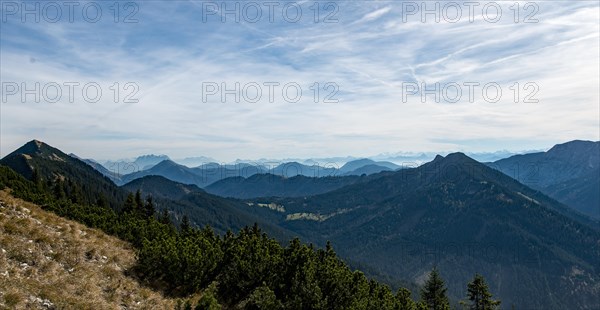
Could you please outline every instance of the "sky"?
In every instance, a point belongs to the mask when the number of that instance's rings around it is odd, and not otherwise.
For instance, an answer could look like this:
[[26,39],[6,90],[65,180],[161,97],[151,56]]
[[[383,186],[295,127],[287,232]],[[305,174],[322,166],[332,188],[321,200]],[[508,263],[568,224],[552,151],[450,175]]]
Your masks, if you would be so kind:
[[409,152],[483,152],[543,149],[574,139],[600,141],[600,10],[598,1],[489,2],[383,1],[188,1],[26,2],[1,0],[0,35],[0,156],[4,156],[33,138],[86,158],[105,159],[128,158],[143,154],[166,154],[173,158],[207,156],[226,162],[240,158],[302,158],[340,156],[364,157],[382,153]]

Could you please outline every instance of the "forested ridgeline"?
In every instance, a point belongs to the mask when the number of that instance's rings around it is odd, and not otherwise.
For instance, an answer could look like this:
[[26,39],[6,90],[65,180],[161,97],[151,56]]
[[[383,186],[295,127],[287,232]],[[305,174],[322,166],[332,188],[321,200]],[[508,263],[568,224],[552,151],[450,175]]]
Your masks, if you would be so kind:
[[[185,216],[177,228],[172,222],[166,210],[155,210],[152,197],[143,198],[139,192],[129,195],[123,205],[117,209],[111,208],[112,202],[100,195],[95,204],[83,204],[80,196],[84,190],[75,183],[65,179],[45,180],[34,173],[31,182],[7,167],[0,165],[0,189],[10,188],[12,195],[35,203],[62,216],[102,230],[131,243],[138,251],[138,263],[132,272],[146,284],[169,295],[180,297],[184,300],[193,295],[201,296],[192,303],[188,301],[181,304],[181,308],[210,309],[230,308],[243,309],[449,309],[449,302],[445,294],[445,286],[437,270],[433,270],[421,292],[420,301],[413,301],[409,290],[402,288],[394,293],[388,286],[369,279],[361,271],[353,271],[338,257],[329,243],[323,250],[304,244],[298,239],[292,239],[286,247],[262,232],[258,226],[247,227],[236,233],[230,231],[221,237],[209,227],[199,229],[191,226]],[[483,279],[478,274],[468,288],[469,295],[466,303],[473,309],[491,309],[499,303],[493,300]]]

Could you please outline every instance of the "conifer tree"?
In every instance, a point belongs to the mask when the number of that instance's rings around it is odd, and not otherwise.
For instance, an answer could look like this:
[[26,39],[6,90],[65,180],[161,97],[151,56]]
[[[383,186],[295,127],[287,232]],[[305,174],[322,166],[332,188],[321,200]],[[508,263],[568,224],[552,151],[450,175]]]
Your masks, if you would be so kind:
[[42,179],[38,171],[38,169],[33,169],[32,174],[32,180],[34,183],[38,191],[42,191],[44,189]]
[[430,274],[428,279],[420,293],[421,297],[421,301],[427,306],[427,309],[434,310],[445,310],[450,309],[449,301],[446,295],[447,288],[437,269],[434,267]]
[[134,197],[132,193],[129,193],[125,202],[123,209],[123,213],[130,213],[134,211],[135,209],[135,204]]
[[66,198],[66,194],[64,184],[64,182],[58,179],[54,186],[53,192],[56,199],[59,200]]
[[152,196],[148,196],[146,199],[146,203],[144,209],[146,218],[150,218],[154,216],[155,210]]
[[163,224],[167,224],[167,225],[171,223],[170,220],[169,214],[167,209],[163,209],[160,216],[159,222]]
[[409,310],[413,310],[417,309],[416,306],[415,302],[411,299],[411,293],[408,289],[404,288],[399,288],[396,294],[396,298],[398,307],[398,309]]
[[183,217],[180,225],[181,233],[185,235],[191,231],[191,225],[188,217],[186,216],[188,215],[184,215]]
[[467,297],[470,302],[469,309],[474,310],[488,310],[499,309],[500,301],[492,299],[492,295],[489,290],[488,286],[484,278],[480,274],[476,274],[474,278],[467,286]]
[[137,190],[135,196],[135,202],[136,210],[141,210],[143,206],[141,195],[141,194],[140,190]]
[[98,200],[97,198],[96,205],[99,207],[104,208],[108,208],[109,206],[108,202],[105,195],[99,195]]

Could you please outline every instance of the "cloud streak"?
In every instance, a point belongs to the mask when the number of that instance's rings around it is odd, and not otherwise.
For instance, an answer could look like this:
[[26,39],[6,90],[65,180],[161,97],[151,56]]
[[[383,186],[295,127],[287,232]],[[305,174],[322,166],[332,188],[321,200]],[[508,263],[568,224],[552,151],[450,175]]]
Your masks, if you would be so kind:
[[[144,153],[162,153],[178,158],[206,155],[217,159],[352,156],[366,156],[383,152],[467,150],[471,151],[520,150],[527,140],[533,148],[543,148],[572,139],[599,139],[599,58],[598,2],[551,3],[538,1],[537,23],[522,23],[526,12],[521,8],[520,23],[515,23],[509,5],[501,2],[504,14],[500,22],[492,23],[479,16],[471,23],[464,18],[457,22],[421,22],[419,14],[403,20],[403,5],[392,1],[336,2],[337,12],[321,3],[317,14],[313,2],[298,3],[304,13],[298,22],[289,22],[281,16],[282,2],[271,23],[266,14],[255,24],[245,20],[222,22],[220,16],[211,16],[203,23],[203,2],[139,2],[138,23],[115,23],[109,18],[94,24],[85,22],[27,23],[9,19],[1,28],[1,78],[3,82],[33,83],[96,82],[102,86],[103,96],[98,103],[88,103],[79,96],[74,102],[35,103],[29,95],[23,103],[20,96],[12,96],[1,105],[0,157],[32,138],[41,139],[83,156],[104,159],[130,157]],[[489,103],[479,93],[471,103],[464,96],[455,104],[429,96],[424,104],[420,93],[403,100],[403,87],[414,82],[428,85],[473,82],[483,84],[497,82],[504,93],[497,103]],[[279,91],[274,102],[267,101],[267,87],[259,102],[235,102],[230,94],[223,103],[218,94],[203,102],[203,82],[229,86],[276,82],[282,85],[293,82],[302,87],[302,98],[296,103],[286,102]],[[137,103],[122,103],[126,90],[121,88],[119,104],[114,102],[111,87],[117,81],[121,87],[129,81],[138,85]],[[534,82],[539,88],[535,95],[538,104],[524,103],[523,98],[532,92],[523,85]],[[322,87],[329,81],[340,87],[334,97],[339,103],[326,103],[323,99],[333,91]],[[519,85],[518,102],[514,103],[515,84]],[[334,11],[335,23],[324,22]],[[469,143],[484,140],[491,142],[483,144]],[[313,85],[319,85],[318,95]]]

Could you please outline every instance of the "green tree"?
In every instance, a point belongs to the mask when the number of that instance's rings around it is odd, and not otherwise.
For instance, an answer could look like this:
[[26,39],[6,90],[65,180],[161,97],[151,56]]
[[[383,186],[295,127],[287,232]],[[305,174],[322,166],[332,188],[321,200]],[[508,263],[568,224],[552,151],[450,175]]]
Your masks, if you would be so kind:
[[154,217],[155,209],[152,196],[148,196],[146,199],[146,202],[144,207],[145,215],[148,218]]
[[428,279],[424,286],[421,290],[420,294],[421,300],[427,307],[427,309],[434,310],[445,310],[450,309],[449,301],[446,295],[447,288],[437,269],[434,267],[430,274]]
[[122,211],[124,212],[122,213],[130,213],[134,211],[135,210],[135,206],[134,195],[131,193],[129,193],[127,197]]
[[44,184],[40,175],[38,171],[38,169],[33,169],[32,174],[32,181],[34,182],[37,191],[43,191],[44,189]]
[[489,310],[498,309],[501,302],[497,300],[492,299],[492,295],[489,291],[488,286],[484,278],[480,274],[476,274],[474,278],[467,286],[467,297],[470,302],[469,309],[474,310]]
[[285,308],[302,309],[300,308],[319,309],[325,308],[325,299],[322,291],[319,286],[318,269],[318,258],[312,246],[308,246],[302,243],[298,238],[294,238],[283,252],[282,269],[277,275],[280,278],[284,288],[281,293],[276,292],[278,296],[283,296]]
[[263,283],[263,285],[255,289],[244,302],[244,309],[251,310],[274,310],[283,309],[283,304],[277,298],[275,294],[267,285]]
[[55,184],[53,189],[54,197],[58,200],[60,200],[66,198],[66,194],[65,189],[64,182],[60,180],[57,180]]
[[246,296],[250,294],[263,283],[272,283],[271,277],[273,270],[278,267],[281,257],[282,248],[277,242],[269,238],[264,234],[256,226],[252,228],[244,227],[236,237],[227,239],[223,242],[223,249],[224,255],[221,272],[218,279],[220,284],[219,289],[219,295],[225,298],[236,302],[240,301]]
[[216,288],[213,282],[203,293],[202,296],[198,302],[197,307],[196,305],[195,310],[218,310],[222,309],[222,308],[217,299],[215,295]]
[[105,195],[101,194],[97,199],[96,204],[98,207],[103,208],[109,208],[109,205],[108,200],[107,200]]
[[167,225],[171,223],[168,211],[167,209],[163,209],[160,216],[159,221],[160,223],[165,224]]
[[140,190],[138,189],[135,194],[135,205],[139,211],[139,209],[142,209],[143,205],[142,201],[141,194]]
[[372,309],[391,310],[396,308],[397,303],[393,294],[389,287],[387,285],[383,285],[373,280],[369,281],[370,292],[370,296],[368,305],[367,309]]
[[75,183],[70,179],[68,179],[67,184],[68,194],[69,198],[73,203],[78,204],[82,203],[84,201],[83,197],[83,193],[79,185]]
[[411,298],[411,291],[405,288],[399,288],[396,294],[396,298],[398,306],[397,310],[398,309],[407,310],[413,310],[417,309],[417,307],[415,303]]
[[180,227],[182,233],[185,234],[189,233],[191,230],[191,224],[187,215],[184,215],[182,218],[181,222]]

